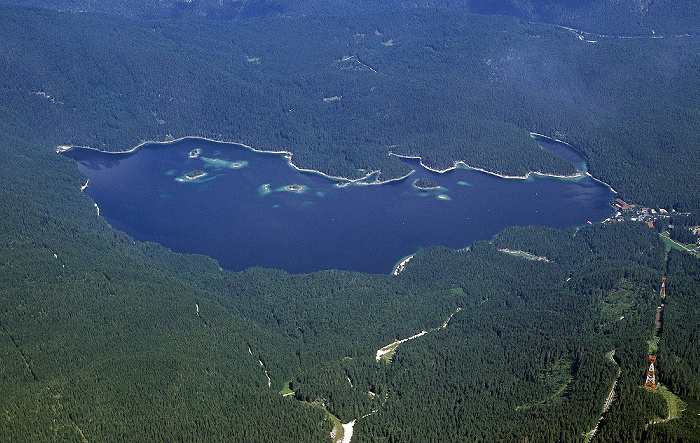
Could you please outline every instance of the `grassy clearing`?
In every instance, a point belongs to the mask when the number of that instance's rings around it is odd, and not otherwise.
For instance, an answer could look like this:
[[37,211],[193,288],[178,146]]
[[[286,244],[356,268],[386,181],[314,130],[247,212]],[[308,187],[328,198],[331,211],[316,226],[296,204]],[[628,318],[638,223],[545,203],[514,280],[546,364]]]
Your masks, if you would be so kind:
[[682,411],[686,409],[686,404],[676,395],[664,387],[662,386],[660,390],[662,394],[665,398],[667,402],[668,408],[668,420],[676,419],[680,417]]
[[279,392],[280,395],[285,396],[289,396],[294,394],[294,392],[291,388],[291,380],[284,384],[282,389]]
[[300,403],[316,408],[323,409],[326,415],[326,419],[332,421],[333,427],[330,434],[331,440],[334,443],[341,443],[343,439],[344,435],[344,429],[342,424],[338,417],[337,417],[325,409],[325,404],[318,402],[311,402],[301,401]]
[[571,373],[573,360],[563,359],[549,369],[540,374],[539,378],[545,382],[547,386],[546,391],[552,393],[542,400],[534,403],[517,406],[516,411],[527,409],[531,408],[536,405],[543,405],[555,403],[561,399],[562,395],[573,379]]
[[658,336],[658,332],[660,328],[660,324],[656,324],[654,328],[652,338],[649,340],[647,340],[648,346],[648,353],[651,355],[656,354],[658,350],[658,344],[660,340],[660,337]]
[[614,289],[610,291],[601,298],[600,305],[600,322],[599,326],[605,330],[611,330],[616,327],[617,322],[623,319],[625,315],[634,311],[640,292],[640,288],[623,279],[618,283]]
[[671,420],[661,424],[654,426],[660,428],[659,433],[662,436],[667,436],[665,440],[658,441],[679,441],[691,442],[698,441],[698,434],[700,430],[700,403],[689,398],[686,402],[680,401],[682,405],[685,405],[685,409],[681,408],[682,412],[676,420]]
[[542,257],[534,255],[525,251],[505,249],[499,249],[499,251],[508,254],[512,256],[534,261],[535,260],[550,261],[546,257]]
[[658,343],[660,339],[655,335],[652,339],[647,341],[648,345],[648,352],[651,356],[652,355],[656,354],[658,350]]
[[573,360],[566,359],[562,359],[544,374],[547,384],[552,388],[556,388],[556,391],[542,402],[542,404],[553,402],[555,400],[559,399],[564,391],[573,379],[571,372],[572,372]]
[[633,307],[635,293],[626,289],[622,289],[612,293],[604,299],[602,300],[601,315],[605,321],[617,321],[627,312]]
[[662,423],[672,420],[677,419],[681,417],[681,412],[685,410],[687,406],[678,396],[674,394],[665,387],[661,385],[659,385],[656,391],[663,396],[667,404],[667,417],[663,419],[657,417],[648,424],[651,425]]
[[332,414],[330,412],[326,411],[327,418],[331,420],[333,424],[333,428],[331,432],[331,439],[333,443],[338,443],[342,442],[344,435],[344,430],[342,424],[338,418]]
[[684,244],[677,242],[669,238],[668,234],[662,233],[660,236],[665,245],[667,251],[671,249],[676,249],[688,252],[700,258],[700,253],[694,251],[697,245],[692,245]]
[[393,343],[382,348],[380,349],[383,351],[387,351],[378,359],[382,362],[386,363],[390,363],[393,356],[395,352],[398,347],[402,342],[401,341],[397,341]]
[[534,260],[533,259],[530,255],[526,254],[523,252],[505,252],[508,254],[513,256],[530,260]]

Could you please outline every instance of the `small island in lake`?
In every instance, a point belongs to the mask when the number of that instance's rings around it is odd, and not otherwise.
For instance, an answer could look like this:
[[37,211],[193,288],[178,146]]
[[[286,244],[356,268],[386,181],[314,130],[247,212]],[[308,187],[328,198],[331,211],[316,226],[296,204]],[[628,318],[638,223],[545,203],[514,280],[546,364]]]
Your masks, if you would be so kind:
[[201,149],[197,148],[189,152],[189,158],[197,158],[201,153]]
[[442,188],[438,183],[433,180],[429,178],[422,177],[417,179],[413,183],[413,187],[417,189],[424,190],[434,190]]
[[284,191],[288,191],[292,192],[301,193],[305,191],[307,186],[295,184],[291,184],[293,185],[289,185],[282,188]]
[[185,175],[185,179],[192,180],[203,177],[207,175],[207,173],[201,170],[194,170],[189,172]]
[[261,195],[266,195],[271,193],[272,191],[270,187],[270,184],[262,184],[258,189],[258,193]]
[[224,168],[237,169],[242,168],[248,165],[248,162],[244,160],[236,161],[230,161],[216,158],[200,157],[205,162],[207,166],[211,166],[217,168]]

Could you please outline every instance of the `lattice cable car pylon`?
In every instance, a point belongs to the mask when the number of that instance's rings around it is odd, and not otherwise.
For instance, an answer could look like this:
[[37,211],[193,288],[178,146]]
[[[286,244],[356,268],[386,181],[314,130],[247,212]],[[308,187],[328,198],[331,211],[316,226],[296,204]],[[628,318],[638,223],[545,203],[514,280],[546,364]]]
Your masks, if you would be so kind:
[[644,386],[646,389],[650,389],[656,391],[657,384],[656,380],[655,371],[655,366],[656,356],[650,354],[649,358],[650,364],[647,374],[647,377]]

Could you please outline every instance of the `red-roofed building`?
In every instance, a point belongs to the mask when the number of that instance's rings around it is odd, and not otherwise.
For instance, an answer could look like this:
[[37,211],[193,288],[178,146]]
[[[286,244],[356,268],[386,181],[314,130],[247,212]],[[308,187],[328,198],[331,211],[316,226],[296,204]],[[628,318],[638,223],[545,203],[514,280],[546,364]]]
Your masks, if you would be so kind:
[[635,205],[630,205],[621,199],[618,198],[615,200],[617,205],[620,209],[624,211],[624,210],[631,209],[635,207]]

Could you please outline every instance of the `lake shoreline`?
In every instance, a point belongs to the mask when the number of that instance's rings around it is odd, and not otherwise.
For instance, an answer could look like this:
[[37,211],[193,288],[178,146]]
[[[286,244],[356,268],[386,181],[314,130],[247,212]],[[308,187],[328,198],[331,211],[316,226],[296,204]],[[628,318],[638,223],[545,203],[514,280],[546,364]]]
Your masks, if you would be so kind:
[[534,175],[545,177],[564,179],[574,179],[582,177],[588,174],[581,172],[569,175],[559,175],[550,173],[546,173],[538,171],[530,171],[524,175],[519,176],[513,175],[507,175],[472,166],[462,160],[455,160],[453,166],[443,169],[438,169],[430,167],[423,163],[421,156],[414,156],[394,153],[393,151],[388,154],[401,158],[419,160],[422,167],[432,172],[443,174],[458,169],[460,165],[467,169],[473,170],[481,172],[504,179],[510,179],[525,180]]
[[335,176],[316,170],[303,168],[294,164],[292,160],[293,153],[285,150],[268,150],[258,149],[240,142],[226,141],[218,140],[200,136],[185,136],[176,139],[164,141],[144,141],[129,149],[121,151],[115,151],[105,150],[89,146],[73,145],[58,145],[55,150],[56,153],[62,153],[67,152],[73,149],[87,149],[107,154],[128,154],[133,153],[142,147],[150,145],[167,145],[189,140],[203,140],[209,142],[220,144],[238,145],[253,152],[265,154],[274,154],[284,156],[290,166],[300,172],[316,174],[337,182],[337,187],[344,187],[350,184],[359,184],[364,185],[383,184],[402,180],[413,174],[414,170],[403,176],[382,181],[366,182],[362,182],[373,175],[382,172],[379,170],[368,171],[364,176],[354,179],[340,176]]
[[[285,150],[268,150],[258,149],[240,142],[224,141],[198,136],[186,136],[166,141],[145,141],[125,151],[110,151],[88,146],[58,145],[54,151],[61,153],[76,149],[88,149],[109,154],[124,154],[133,153],[143,146],[152,145],[165,145],[174,144],[188,140],[202,140],[213,143],[237,145],[258,153],[283,155],[291,167],[300,172],[316,174],[337,182],[336,187],[344,187],[352,184],[359,185],[378,185],[401,181],[409,177],[416,171],[412,170],[403,176],[385,180],[377,180],[370,182],[364,182],[373,175],[381,173],[381,169],[369,171],[363,176],[355,179],[339,176],[334,176],[317,170],[304,168],[295,165],[292,160],[293,153]],[[579,172],[569,175],[560,175],[535,171],[530,171],[523,176],[507,175],[472,166],[462,160],[455,160],[453,166],[445,169],[435,169],[424,164],[421,156],[404,155],[389,151],[388,155],[408,159],[418,159],[422,167],[430,171],[442,174],[456,169],[462,166],[468,169],[474,170],[505,179],[511,179],[526,180],[533,175],[568,180],[575,179],[587,176],[609,188],[613,193],[618,194],[610,185],[594,177],[588,172]],[[544,138],[571,146],[567,143],[538,133],[530,133],[530,135]]]
[[[540,138],[546,139],[554,142],[563,144],[567,146],[578,154],[585,158],[583,153],[577,149],[572,145],[565,141],[560,139],[550,137],[540,133],[530,132],[530,136],[536,139],[539,137]],[[597,182],[609,188],[614,194],[618,194],[611,185],[597,178],[591,174],[588,170],[588,161],[586,158],[586,170],[584,174],[592,179]]]
[[392,270],[391,275],[395,276],[399,274],[405,270],[405,268],[408,262],[414,257],[417,252],[412,254],[411,254],[402,258],[394,267],[393,272]]
[[[289,166],[286,159],[241,145],[190,138],[182,143],[160,147],[156,143],[136,152],[114,156],[112,152],[95,149],[78,149],[65,153],[89,179],[89,195],[102,206],[110,209],[103,214],[112,225],[141,241],[153,241],[178,252],[204,254],[218,260],[223,268],[238,271],[258,265],[298,273],[335,269],[385,275],[399,273],[412,265],[407,259],[417,251],[437,245],[458,249],[494,235],[507,225],[540,224],[556,228],[582,225],[588,220],[602,220],[610,216],[612,194],[608,188],[591,180],[503,180],[491,174],[464,168],[442,176],[418,166],[416,161],[406,162],[407,168],[426,185],[439,182],[442,190],[416,190],[411,178],[389,186],[351,186],[345,191],[337,190],[338,183],[319,174],[307,174]],[[224,158],[241,156],[240,162],[252,160],[245,173],[233,172]],[[188,173],[193,179],[215,160],[218,168],[209,172],[211,176],[187,181],[197,186],[176,184]],[[219,151],[201,165],[189,156],[199,147],[202,154]],[[167,220],[167,229],[155,228],[154,220]],[[76,192],[86,183],[84,179],[75,185]],[[183,227],[196,227],[182,236]],[[373,185],[377,173],[365,180]],[[132,186],[136,182],[148,186]],[[332,251],[348,251],[341,255]]]

